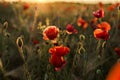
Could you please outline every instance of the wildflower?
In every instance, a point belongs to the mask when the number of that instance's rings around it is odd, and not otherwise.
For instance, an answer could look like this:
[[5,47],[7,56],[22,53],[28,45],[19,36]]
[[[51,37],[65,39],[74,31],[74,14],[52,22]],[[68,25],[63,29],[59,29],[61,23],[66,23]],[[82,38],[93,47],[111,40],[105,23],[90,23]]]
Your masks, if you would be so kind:
[[35,45],[39,44],[39,40],[33,39],[32,41],[34,45]]
[[117,4],[113,4],[107,7],[108,11],[112,11],[116,9],[120,4],[120,3],[115,3]]
[[109,31],[111,28],[110,24],[106,22],[103,22],[99,24],[98,23],[97,27],[106,31]]
[[115,7],[116,7],[120,6],[120,2],[116,2],[118,3],[115,3]]
[[54,47],[49,49],[49,53],[53,55],[54,54],[58,56],[63,56],[67,55],[70,51],[71,50],[67,47],[63,46],[56,46]]
[[8,5],[8,3],[4,1],[3,0],[3,4],[2,2],[3,7],[7,7]]
[[81,18],[82,17],[78,18],[77,24],[78,26],[82,26],[83,29],[86,29],[88,27],[88,23],[83,19]]
[[57,37],[59,32],[59,28],[58,28],[55,26],[48,26],[48,27],[44,29],[43,34],[43,39],[46,40],[55,40]]
[[56,46],[54,47],[49,49],[49,54],[50,52],[51,56],[49,60],[50,63],[54,66],[56,71],[60,70],[66,63],[65,59],[64,61],[64,56],[68,54],[70,51],[71,50],[67,47],[63,46]]
[[99,29],[95,29],[94,32],[94,36],[96,39],[100,39],[107,40],[109,39],[109,35],[108,32],[111,28],[112,27],[108,24],[110,23],[105,22],[101,22],[103,23],[97,24],[97,28]]
[[25,10],[29,9],[30,5],[28,3],[24,3],[23,6],[23,10]]
[[114,5],[110,5],[110,7],[109,5],[107,9],[109,10],[107,11],[112,11],[116,8],[115,7]]
[[94,36],[96,39],[100,39],[107,40],[109,39],[109,35],[107,31],[100,29],[95,29],[94,32]]
[[91,19],[90,24],[91,28],[94,30],[95,30],[97,26],[96,27],[98,18],[94,17],[96,18]]
[[79,32],[74,28],[75,27],[70,24],[69,23],[66,27],[66,31],[68,34],[72,34],[73,33],[77,34]]
[[106,80],[120,80],[120,61],[116,63],[112,68],[108,74]]
[[117,54],[119,57],[120,55],[120,48],[116,47],[114,50]]
[[97,18],[103,18],[104,16],[104,11],[105,10],[102,9],[98,10],[94,12],[93,11],[93,15]]
[[98,4],[100,8],[103,8],[104,6],[105,5],[101,2],[98,3]]
[[52,54],[49,60],[50,63],[54,66],[56,71],[60,70],[66,63],[66,62],[63,57],[57,56],[53,54],[53,56]]
[[98,18],[94,17],[96,18],[94,18],[90,21],[92,25],[93,24],[97,23]]

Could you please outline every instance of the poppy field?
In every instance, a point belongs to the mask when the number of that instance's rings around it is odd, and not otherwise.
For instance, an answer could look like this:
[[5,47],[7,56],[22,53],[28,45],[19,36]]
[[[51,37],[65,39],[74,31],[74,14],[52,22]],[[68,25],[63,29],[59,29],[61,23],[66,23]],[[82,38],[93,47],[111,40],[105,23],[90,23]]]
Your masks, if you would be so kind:
[[120,22],[120,3],[117,2],[113,4],[104,4],[100,2],[96,4],[89,4],[60,2],[48,3],[39,3],[17,2],[0,2],[0,80],[120,80]]

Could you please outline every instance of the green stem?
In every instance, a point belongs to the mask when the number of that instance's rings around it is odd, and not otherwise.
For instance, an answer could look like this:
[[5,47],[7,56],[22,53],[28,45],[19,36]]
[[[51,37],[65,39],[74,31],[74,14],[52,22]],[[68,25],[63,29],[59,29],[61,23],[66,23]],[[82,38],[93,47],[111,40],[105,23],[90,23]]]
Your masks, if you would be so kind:
[[86,73],[87,63],[87,55],[88,54],[84,53],[84,59],[83,68],[83,72],[84,80],[87,80],[86,74],[88,73]]
[[2,60],[0,58],[0,71],[2,72],[3,76],[3,77],[5,80],[9,80],[5,75],[6,72],[2,65]]
[[98,22],[101,23],[102,21],[101,17],[100,19],[99,17]]
[[101,46],[101,42],[103,41],[99,40],[98,41],[97,47],[96,50],[97,58],[98,60],[101,56],[100,52]]
[[23,69],[24,67],[25,73],[26,75],[28,80],[32,80],[31,77],[30,73],[27,66],[23,52],[23,49],[22,48],[18,48],[19,50],[20,55],[24,62]]

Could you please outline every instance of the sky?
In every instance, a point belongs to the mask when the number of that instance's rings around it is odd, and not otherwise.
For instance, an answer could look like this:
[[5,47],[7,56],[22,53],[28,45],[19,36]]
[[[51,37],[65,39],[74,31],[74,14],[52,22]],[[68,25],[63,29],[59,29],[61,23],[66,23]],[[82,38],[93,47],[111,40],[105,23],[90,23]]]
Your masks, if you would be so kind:
[[[102,1],[104,3],[111,3],[120,2],[120,0],[22,0],[20,1],[30,2],[44,2],[42,3],[47,2],[56,2],[60,1],[73,2],[79,2],[82,3],[80,2],[85,3],[97,3]],[[3,0],[5,1],[18,1],[20,0]],[[1,2],[2,0],[0,0]]]

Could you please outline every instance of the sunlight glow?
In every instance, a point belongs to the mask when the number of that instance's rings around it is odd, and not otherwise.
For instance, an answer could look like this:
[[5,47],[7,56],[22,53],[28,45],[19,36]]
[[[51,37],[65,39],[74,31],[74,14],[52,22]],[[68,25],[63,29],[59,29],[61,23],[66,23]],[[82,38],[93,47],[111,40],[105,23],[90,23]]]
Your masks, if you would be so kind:
[[[58,2],[62,1],[67,2],[73,2],[86,3],[96,3],[100,2],[107,3],[111,3],[120,2],[120,0],[3,0],[6,1],[16,1],[29,2],[38,2],[42,3],[49,2]],[[1,1],[2,0],[0,0],[0,1]]]

